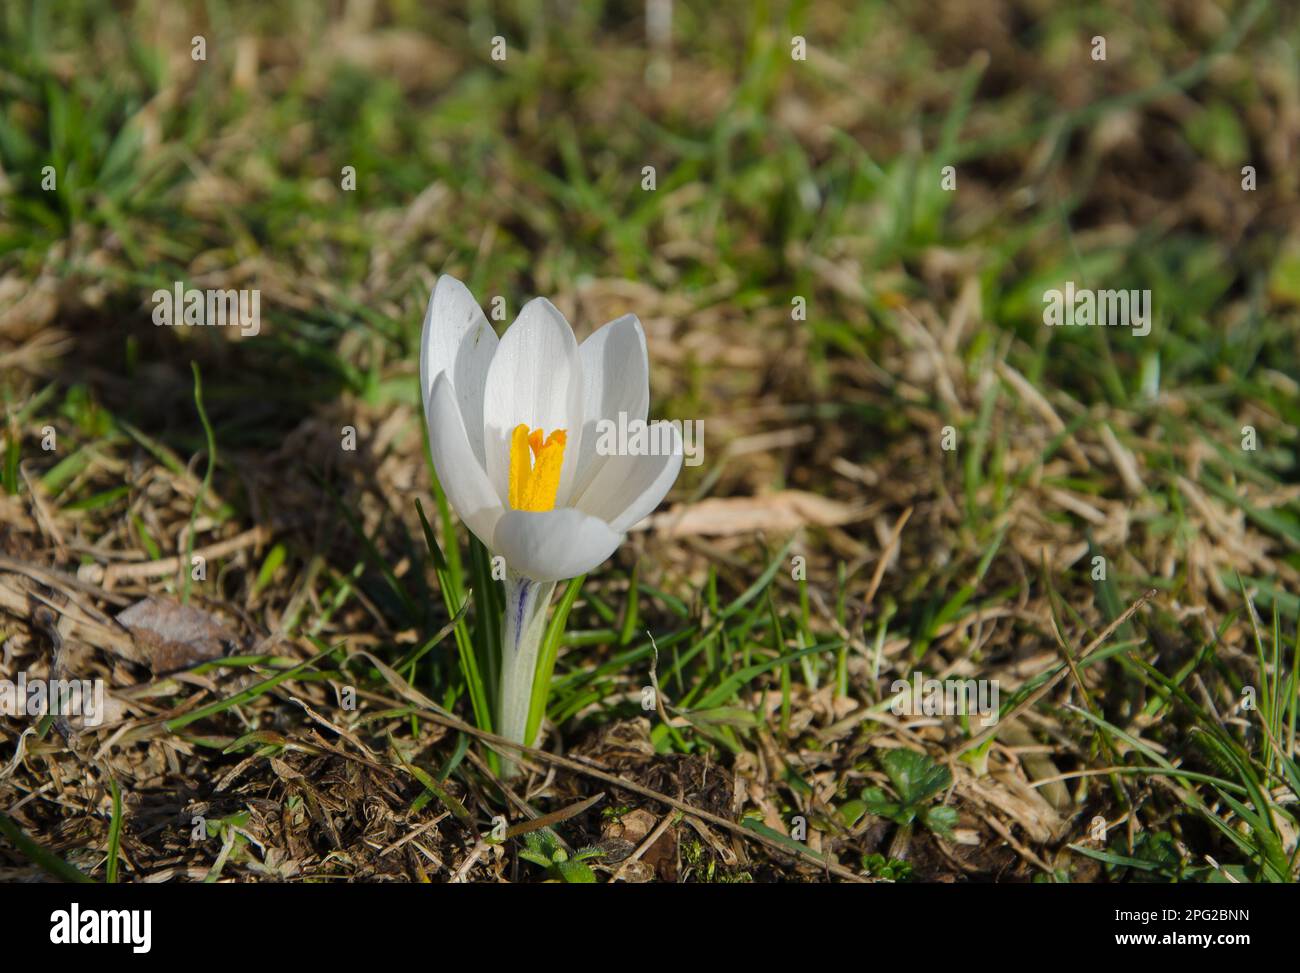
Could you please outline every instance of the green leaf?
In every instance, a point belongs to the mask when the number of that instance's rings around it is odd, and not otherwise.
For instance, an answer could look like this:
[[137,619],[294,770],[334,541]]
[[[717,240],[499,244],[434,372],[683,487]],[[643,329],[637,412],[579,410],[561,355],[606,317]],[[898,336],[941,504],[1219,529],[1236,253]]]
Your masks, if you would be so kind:
[[958,820],[958,813],[955,808],[944,806],[936,806],[926,810],[922,815],[922,819],[927,828],[935,834],[944,837],[951,837]]
[[112,813],[110,824],[107,855],[106,874],[106,883],[115,884],[118,880],[119,855],[122,826],[122,801],[120,788],[115,778],[110,776],[109,780],[112,799]]
[[891,800],[882,788],[874,787],[868,787],[863,790],[861,797],[867,811],[876,816],[887,818],[901,824],[912,818],[913,814],[905,814],[903,806]]
[[534,741],[546,711],[555,665],[570,611],[580,592],[587,575],[583,574],[570,580],[558,605],[555,609],[545,630],[540,649],[531,692],[529,711],[525,729],[525,740]]
[[839,814],[846,827],[853,828],[869,808],[866,801],[860,800],[851,800],[840,806]]
[[575,858],[557,862],[553,870],[563,882],[573,884],[596,884],[596,877],[593,871],[581,860]]
[[927,755],[903,748],[890,750],[882,760],[883,767],[903,804],[916,805],[933,795],[946,789],[951,783],[951,772],[945,767],[937,764]]
[[93,880],[75,867],[43,847],[27,835],[12,818],[0,812],[0,832],[12,845],[16,850],[52,876],[63,882],[85,884]]

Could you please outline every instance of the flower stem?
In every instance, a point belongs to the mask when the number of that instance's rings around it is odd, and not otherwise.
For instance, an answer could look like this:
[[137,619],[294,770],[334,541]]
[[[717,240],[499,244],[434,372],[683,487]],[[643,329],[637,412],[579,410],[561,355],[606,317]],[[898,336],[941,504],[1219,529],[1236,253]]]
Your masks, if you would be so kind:
[[[546,611],[555,587],[555,582],[536,582],[508,572],[504,583],[505,599],[505,632],[499,691],[498,733],[512,741],[531,745],[534,741],[524,739],[532,695],[540,644],[545,628]],[[513,776],[519,768],[508,756],[503,763],[503,774],[507,777]]]

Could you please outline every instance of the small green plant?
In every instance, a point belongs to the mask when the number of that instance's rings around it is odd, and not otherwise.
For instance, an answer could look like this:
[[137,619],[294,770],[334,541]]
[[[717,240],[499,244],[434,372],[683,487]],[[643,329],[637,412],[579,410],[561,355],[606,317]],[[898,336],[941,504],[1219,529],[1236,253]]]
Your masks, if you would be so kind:
[[910,880],[912,873],[912,865],[908,862],[896,859],[890,859],[879,853],[873,853],[862,856],[862,864],[865,871],[871,876],[897,882],[904,882]]
[[721,867],[716,858],[710,854],[699,840],[689,840],[681,844],[681,856],[683,867],[680,877],[680,882],[693,881],[709,884],[744,884],[753,882],[753,875],[745,869]]
[[621,823],[622,817],[631,812],[631,807],[624,804],[603,808],[600,813],[602,821],[609,823]]
[[[1131,855],[1127,855],[1122,840],[1115,840],[1110,848],[1116,859],[1108,863],[1108,873],[1112,880],[1125,877],[1138,882],[1172,882],[1192,880],[1209,881],[1216,872],[1212,867],[1192,865],[1178,849],[1176,840],[1169,831],[1142,832],[1137,835]],[[1128,875],[1123,874],[1125,868],[1132,869]],[[1244,877],[1237,868],[1237,878]]]
[[600,857],[603,853],[595,847],[580,848],[571,856],[563,847],[554,832],[547,827],[524,835],[525,848],[519,851],[519,857],[538,865],[546,870],[549,879],[566,883],[591,884],[596,883],[596,876],[585,862]]
[[204,879],[204,883],[213,883],[218,881],[226,864],[230,862],[241,862],[249,860],[248,849],[249,843],[246,830],[251,816],[249,811],[245,810],[222,817],[205,819],[203,823],[208,838],[220,838],[222,845],[215,862]]
[[945,767],[936,764],[928,755],[900,748],[888,752],[880,761],[894,792],[892,799],[882,787],[867,787],[861,793],[861,799],[846,803],[840,810],[843,818],[850,828],[866,813],[888,819],[900,826],[890,847],[888,859],[901,859],[917,820],[937,837],[950,837],[958,818],[956,809],[941,805],[931,805],[931,801],[952,784],[951,772]]

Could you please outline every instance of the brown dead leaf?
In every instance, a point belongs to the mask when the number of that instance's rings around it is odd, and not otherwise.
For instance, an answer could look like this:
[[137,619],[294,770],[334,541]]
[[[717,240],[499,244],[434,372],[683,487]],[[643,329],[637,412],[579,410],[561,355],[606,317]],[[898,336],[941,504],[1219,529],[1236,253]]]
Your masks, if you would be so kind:
[[727,536],[755,531],[788,532],[806,526],[828,527],[844,525],[861,518],[862,510],[833,499],[805,491],[785,490],[753,497],[709,498],[694,504],[680,505],[653,519],[654,527],[667,537],[697,536]]
[[136,641],[142,661],[155,673],[170,672],[224,655],[228,646],[236,643],[236,637],[217,619],[201,609],[161,597],[150,597],[126,608],[116,616],[116,620],[126,627]]

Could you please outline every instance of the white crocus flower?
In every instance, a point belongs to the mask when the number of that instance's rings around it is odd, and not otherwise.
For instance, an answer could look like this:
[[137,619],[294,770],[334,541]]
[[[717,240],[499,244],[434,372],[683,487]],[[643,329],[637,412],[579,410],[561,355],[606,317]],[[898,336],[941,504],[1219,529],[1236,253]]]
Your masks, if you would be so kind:
[[421,344],[421,383],[433,463],[450,505],[474,534],[506,563],[506,612],[497,733],[524,744],[531,692],[546,610],[557,582],[586,573],[611,556],[628,530],[654,510],[675,481],[682,463],[682,443],[675,425],[662,426],[673,446],[659,455],[603,455],[597,449],[599,421],[645,422],[649,405],[648,358],[644,333],[635,315],[626,315],[601,327],[579,346],[565,317],[544,297],[529,301],[500,340],[466,286],[446,274],[438,279],[425,314]]

